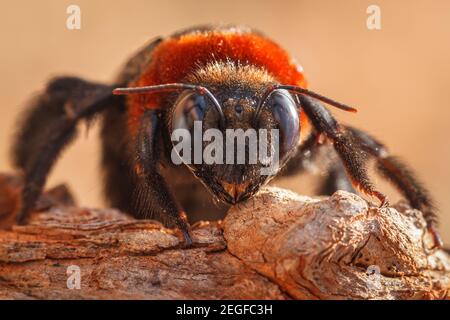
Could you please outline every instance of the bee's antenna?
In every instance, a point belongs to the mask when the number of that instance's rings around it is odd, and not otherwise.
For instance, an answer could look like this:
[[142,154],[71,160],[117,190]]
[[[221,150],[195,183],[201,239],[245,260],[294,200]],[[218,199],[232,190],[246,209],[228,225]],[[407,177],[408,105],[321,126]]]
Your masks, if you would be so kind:
[[261,99],[257,107],[255,114],[255,119],[258,119],[262,107],[271,94],[276,90],[285,90],[296,93],[306,95],[321,101],[335,107],[348,112],[353,112],[353,113],[357,112],[357,109],[336,101],[319,94],[307,89],[298,86],[288,85],[278,85],[276,84],[271,86],[266,90]]
[[223,128],[225,127],[225,118],[221,107],[218,101],[215,97],[207,88],[202,86],[189,84],[179,83],[172,83],[168,84],[138,87],[122,88],[116,88],[111,92],[115,95],[143,94],[148,94],[161,92],[183,90],[192,90],[198,92],[199,94],[208,96],[212,102],[219,113],[220,117],[220,121]]

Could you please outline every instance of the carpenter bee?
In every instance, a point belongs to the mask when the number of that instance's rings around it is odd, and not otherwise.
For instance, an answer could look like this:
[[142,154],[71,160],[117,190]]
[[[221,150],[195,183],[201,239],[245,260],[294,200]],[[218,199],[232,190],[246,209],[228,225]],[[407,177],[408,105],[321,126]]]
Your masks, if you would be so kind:
[[[44,92],[37,97],[24,114],[13,147],[14,164],[25,172],[25,180],[17,222],[24,222],[27,215],[33,208],[44,186],[50,170],[65,146],[74,139],[78,123],[84,120],[89,121],[97,115],[101,115],[102,164],[104,175],[104,194],[112,206],[141,218],[156,215],[173,223],[181,230],[188,245],[192,244],[188,219],[195,220],[193,216],[198,208],[212,217],[219,217],[232,205],[248,199],[275,176],[292,174],[302,170],[304,156],[316,153],[324,145],[330,145],[339,158],[330,167],[321,192],[328,195],[339,189],[356,190],[378,199],[382,205],[387,205],[387,197],[373,186],[367,174],[367,159],[373,158],[380,173],[397,187],[413,207],[422,211],[437,246],[441,242],[435,230],[436,216],[429,194],[410,171],[397,157],[392,156],[383,144],[364,132],[338,123],[324,104],[353,112],[355,109],[309,90],[301,67],[276,43],[259,32],[243,26],[202,26],[184,30],[167,37],[153,40],[129,60],[113,84],[96,83],[73,77],[58,77],[51,81]],[[278,139],[266,139],[270,150],[276,146],[278,163],[277,169],[269,175],[261,174],[262,162],[249,163],[229,162],[206,163],[201,161],[174,163],[174,131],[192,132],[198,122],[202,124],[201,133],[213,129],[225,135],[227,130],[278,130]],[[242,139],[240,144],[246,156],[251,156],[253,143]],[[191,142],[206,147],[204,138],[199,142],[194,138]],[[183,159],[192,150],[177,154]]]

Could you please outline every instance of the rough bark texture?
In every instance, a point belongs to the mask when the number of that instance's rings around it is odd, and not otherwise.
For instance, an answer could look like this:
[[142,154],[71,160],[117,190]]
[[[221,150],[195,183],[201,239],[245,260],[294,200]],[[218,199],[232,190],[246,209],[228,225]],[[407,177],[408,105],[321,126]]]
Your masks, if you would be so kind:
[[[268,299],[441,299],[446,297],[450,282],[450,257],[441,250],[430,252],[427,248],[430,244],[421,213],[401,203],[392,208],[373,207],[356,195],[340,191],[328,198],[314,199],[276,188],[269,188],[262,191],[253,199],[232,209],[222,223],[199,223],[194,228],[195,247],[184,249],[179,232],[164,228],[157,222],[136,220],[112,209],[95,210],[75,207],[68,191],[61,187],[52,190],[41,198],[38,209],[24,226],[13,226],[13,213],[17,207],[17,196],[20,189],[20,178],[0,174],[0,256],[0,298],[19,299],[37,298],[44,299]],[[72,279],[69,266],[78,266],[81,273],[81,289],[67,289],[68,278]]]

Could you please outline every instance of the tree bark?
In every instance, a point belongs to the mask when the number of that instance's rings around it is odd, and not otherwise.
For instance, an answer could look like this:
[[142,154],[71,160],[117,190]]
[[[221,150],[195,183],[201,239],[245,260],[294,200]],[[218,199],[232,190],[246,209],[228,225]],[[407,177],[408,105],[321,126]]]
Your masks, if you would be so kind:
[[409,208],[404,202],[389,208],[377,208],[356,195],[340,191],[327,198],[311,198],[278,188],[266,188],[252,199],[231,209],[223,222],[202,222],[193,226],[194,247],[186,248],[178,231],[165,228],[158,222],[146,220],[136,220],[114,209],[91,209],[76,207],[66,188],[59,187],[48,192],[40,199],[37,210],[23,226],[14,225],[14,213],[17,209],[21,178],[0,174],[0,295],[1,299],[441,299],[446,298],[450,282],[450,257],[442,250],[429,250],[431,243],[421,212]]

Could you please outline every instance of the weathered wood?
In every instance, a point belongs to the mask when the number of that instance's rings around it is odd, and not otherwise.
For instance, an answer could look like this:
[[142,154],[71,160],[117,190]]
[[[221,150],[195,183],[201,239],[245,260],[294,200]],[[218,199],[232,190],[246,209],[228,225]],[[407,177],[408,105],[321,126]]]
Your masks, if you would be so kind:
[[[34,213],[25,226],[13,225],[13,213],[17,206],[20,178],[2,175],[0,179],[0,226],[7,229],[0,231],[0,298],[81,299],[326,299],[428,299],[444,298],[450,285],[450,257],[442,251],[429,252],[427,248],[430,244],[421,213],[402,203],[392,208],[379,208],[371,206],[358,196],[340,191],[329,198],[314,199],[276,188],[265,188],[253,199],[232,209],[223,222],[201,223],[194,226],[193,233],[195,244],[193,248],[183,248],[181,234],[154,221],[135,220],[113,209],[87,209],[74,206],[67,190],[60,187],[42,197],[39,211]],[[81,289],[69,289],[67,283],[69,266],[77,266],[81,272]]]

